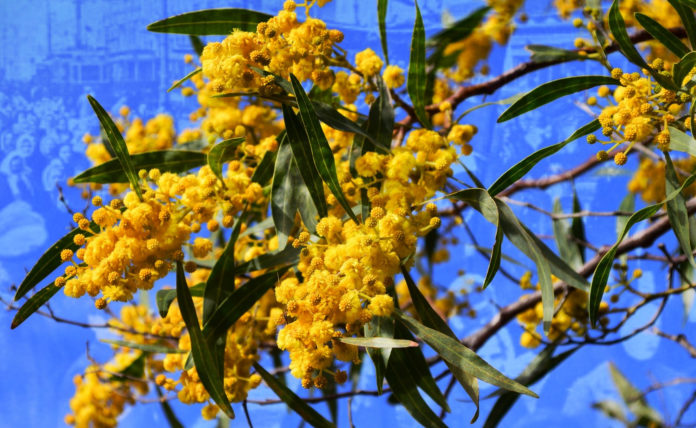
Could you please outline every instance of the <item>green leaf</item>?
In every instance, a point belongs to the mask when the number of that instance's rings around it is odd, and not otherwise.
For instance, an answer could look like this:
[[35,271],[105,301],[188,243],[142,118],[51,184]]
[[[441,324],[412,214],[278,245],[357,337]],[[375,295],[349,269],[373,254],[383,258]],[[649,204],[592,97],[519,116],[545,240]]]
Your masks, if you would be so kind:
[[334,427],[334,425],[322,416],[303,400],[267,371],[255,361],[253,365],[257,373],[262,377],[264,381],[275,393],[281,400],[287,404],[289,408],[296,412],[302,419],[314,427]]
[[[175,173],[184,172],[205,165],[206,161],[206,155],[196,151],[174,150],[162,150],[136,154],[131,156],[131,161],[134,168],[138,170],[143,169],[149,170],[156,168],[163,172],[170,172]],[[118,159],[112,159],[84,171],[72,179],[76,183],[127,183],[129,180]]]
[[[583,220],[583,218],[579,217],[574,217],[571,222],[571,228],[570,232],[573,237],[578,239],[582,242],[587,242]],[[575,186],[573,186],[573,213],[577,214],[582,211],[582,210]],[[584,263],[585,259],[585,247],[581,245],[578,245],[580,256],[581,262]]]
[[177,262],[177,278],[176,282],[177,298],[182,317],[189,333],[191,341],[191,353],[197,372],[202,384],[215,402],[229,418],[234,418],[234,412],[226,396],[222,376],[220,376],[220,369],[205,338],[200,328],[199,322],[189,288],[187,284],[183,267],[181,262]]
[[246,9],[230,8],[222,8],[218,9],[212,9],[195,11],[173,16],[153,23],[147,26],[148,30],[154,32],[196,35],[228,35],[235,29],[239,29],[243,31],[255,32],[258,24],[268,20],[273,16],[263,13]]
[[409,64],[407,76],[407,90],[417,117],[423,126],[427,128],[431,127],[429,119],[425,109],[426,99],[426,67],[425,30],[418,2],[416,0],[416,17],[412,37]]
[[455,339],[434,329],[429,328],[412,318],[402,313],[398,310],[395,310],[394,315],[410,329],[413,333],[424,341],[429,345],[445,360],[467,372],[479,379],[496,386],[512,391],[538,398],[537,395],[526,387],[513,380],[508,378],[491,366],[474,352]]
[[618,369],[612,361],[609,364],[610,373],[614,384],[629,410],[636,416],[636,426],[662,426],[662,418],[658,412],[649,405],[644,394],[629,381]]
[[[550,251],[546,255],[542,251],[543,243],[530,231],[522,225],[507,205],[497,199],[496,202],[499,210],[500,222],[501,226],[508,239],[535,263],[540,283],[542,298],[543,319],[544,331],[548,332],[550,328],[554,310],[554,300],[555,296],[551,279],[551,272],[549,263],[549,259],[556,258],[561,266],[567,268],[567,273],[572,277],[573,275],[578,276],[577,273]],[[580,276],[580,283],[584,286],[584,279]]]
[[619,8],[619,0],[614,0],[608,14],[608,19],[609,27],[614,38],[624,56],[630,61],[641,68],[647,69],[650,73],[661,86],[668,89],[675,90],[679,88],[668,78],[662,75],[658,71],[654,70],[649,66],[636,49],[627,32],[624,21]]
[[566,61],[579,60],[583,60],[590,59],[586,56],[581,55],[576,51],[563,49],[561,48],[535,44],[525,46],[525,49],[531,52],[531,56],[530,58],[532,62]]
[[491,8],[492,7],[485,6],[477,9],[465,17],[459,20],[450,26],[440,31],[428,39],[427,44],[438,49],[447,45],[461,40],[469,36],[480,23]]
[[[675,198],[666,203],[668,217],[673,230],[683,252],[687,258],[687,261],[694,267],[696,267],[696,263],[693,258],[690,237],[689,215],[686,206],[686,199],[680,192]],[[671,158],[667,152],[664,153],[666,162],[665,169],[665,194],[668,195],[675,191],[680,185]]]
[[[529,387],[540,380],[558,366],[562,362],[574,353],[579,347],[573,348],[553,357],[553,354],[557,346],[556,344],[551,344],[543,349],[531,362],[515,380],[521,384]],[[508,391],[504,391],[496,401],[491,410],[484,424],[484,428],[493,428],[497,426],[503,418],[516,402],[520,395],[516,393]]]
[[[394,114],[394,110],[390,101],[388,90],[381,77],[378,76],[377,81],[379,91],[379,95],[370,107],[368,119],[367,134],[373,136],[375,145],[374,147],[375,151],[389,152],[391,145],[395,119]],[[366,151],[366,145],[363,148],[363,155]]]
[[320,176],[323,182],[325,182],[339,203],[357,225],[359,222],[353,211],[340,186],[337,176],[335,162],[333,153],[327,141],[313,107],[298,79],[292,74],[290,74],[292,84],[294,92],[298,105],[301,119],[308,137],[313,161]]
[[315,234],[319,216],[316,207],[312,202],[312,197],[308,188],[305,183],[301,174],[295,158],[293,160],[290,173],[294,189],[295,205],[298,207],[303,224],[307,228],[310,233]]
[[380,35],[380,39],[383,52],[386,63],[389,64],[388,47],[387,41],[386,18],[387,11],[388,5],[388,0],[378,0],[378,19]]
[[284,250],[263,254],[246,262],[238,264],[235,269],[235,274],[242,274],[263,269],[274,268],[295,264],[299,261],[299,255],[301,250],[287,245]]
[[483,286],[485,288],[491,283],[500,266],[502,253],[503,231],[499,224],[499,216],[497,207],[494,200],[485,189],[467,189],[450,194],[446,197],[455,199],[469,203],[478,211],[482,213],[484,217],[496,227],[496,232],[494,245],[491,252],[491,256],[484,281]]
[[647,206],[635,212],[627,221],[616,242],[602,258],[596,267],[591,284],[588,307],[589,316],[592,326],[596,324],[599,308],[617,250],[621,242],[635,224],[649,218],[659,211],[662,206],[679,195],[683,189],[689,186],[696,178],[696,174],[693,174],[684,181],[680,187],[666,197],[666,199],[659,203]]
[[410,340],[389,338],[385,337],[346,337],[344,338],[338,338],[339,341],[347,344],[369,348],[396,348],[419,347],[418,343]]
[[524,95],[501,114],[497,121],[499,123],[509,120],[539,107],[564,96],[602,85],[618,85],[619,81],[607,76],[598,76],[590,75],[588,76],[578,76],[563,78],[545,83],[537,87]]
[[[76,228],[50,246],[48,250],[41,256],[26,276],[18,288],[13,299],[16,301],[23,297],[27,292],[35,287],[40,282],[57,269],[63,263],[60,256],[63,249],[69,249],[75,252],[80,246],[76,245],[73,240],[75,235],[79,234],[90,235],[90,232]],[[99,226],[90,221],[90,229],[96,234],[99,230]]]
[[133,165],[125,142],[120,132],[108,114],[98,102],[90,94],[87,97],[101,124],[106,136],[103,143],[110,148],[114,152],[122,167],[133,191],[137,194],[138,198],[142,201],[142,193],[139,182],[138,176]]
[[[425,297],[420,291],[407,270],[402,265],[401,270],[408,287],[412,302],[422,322],[428,327],[436,330],[456,340],[457,338],[455,334],[447,324],[435,311]],[[471,424],[477,420],[479,413],[479,388],[477,379],[459,366],[448,361],[446,361],[447,366],[468,394],[476,406],[476,411],[471,421]]]
[[685,29],[692,49],[696,48],[696,19],[692,10],[691,9],[696,7],[696,3],[692,0],[668,0],[670,4],[677,12],[680,17]]
[[271,210],[273,221],[278,239],[278,247],[282,249],[286,247],[288,238],[292,231],[295,223],[295,217],[298,207],[296,204],[297,199],[294,194],[295,188],[291,171],[292,167],[293,155],[291,147],[289,142],[283,142],[279,147],[274,170],[271,194]]
[[245,313],[269,290],[275,285],[286,269],[276,270],[251,279],[243,285],[235,290],[219,304],[217,308],[210,318],[205,324],[203,329],[203,333],[208,343],[213,343],[216,339],[225,335],[228,329]]
[[207,280],[204,292],[204,297],[202,319],[204,325],[209,321],[211,316],[217,309],[223,299],[231,294],[235,288],[235,256],[234,258],[235,245],[240,233],[241,225],[245,223],[246,215],[245,210],[237,219],[225,248],[213,267]]
[[[394,335],[394,320],[388,317],[374,316],[369,323],[365,324],[364,329],[364,336],[367,338],[380,338],[393,339]],[[383,391],[384,378],[391,352],[391,348],[380,348],[382,349],[368,347],[367,352],[375,365],[376,381],[378,394],[381,395]]]
[[[554,238],[561,257],[568,265],[577,270],[583,265],[580,246],[573,238],[572,230],[566,219],[554,219],[553,224]],[[556,198],[554,202],[553,213],[558,214],[563,214],[560,199]]]
[[593,121],[576,130],[572,135],[562,142],[540,149],[528,156],[505,172],[490,186],[488,190],[491,196],[495,196],[521,178],[543,159],[559,151],[569,143],[577,139],[597,131],[601,126],[598,120]]
[[[167,315],[168,311],[173,301],[177,297],[177,293],[175,289],[162,289],[157,291],[156,296],[156,302],[160,316],[164,319]],[[189,290],[192,296],[203,297],[205,283],[199,283],[194,286],[189,288]]]
[[227,157],[236,149],[236,147],[245,141],[245,137],[238,137],[223,141],[213,146],[207,154],[207,163],[215,175],[223,182],[222,169],[222,164]]
[[[441,428],[447,428],[441,420],[430,408],[421,396],[418,389],[420,387],[436,402],[448,408],[446,401],[432,377],[427,364],[420,348],[393,348],[386,368],[385,376],[394,396],[419,423],[426,427]],[[395,337],[411,339],[413,337],[403,325],[395,323]]]
[[[320,121],[337,130],[358,134],[369,139],[370,141],[374,141],[374,137],[361,128],[359,124],[351,120],[339,112],[332,106],[322,102],[312,101],[311,104],[314,109],[316,116]],[[384,152],[388,151],[389,147],[387,144],[386,148],[382,148],[383,153]]]
[[696,141],[690,136],[675,127],[669,126],[668,129],[670,136],[670,144],[669,146],[670,150],[673,150],[682,152],[687,153],[693,156],[696,156]]
[[189,35],[189,39],[192,47],[197,56],[200,57],[202,54],[205,44],[201,39],[200,37],[193,35]]
[[[653,19],[641,13],[635,13],[635,18],[645,30],[672,52],[680,58],[681,58],[689,52],[689,49],[684,45],[680,39]],[[681,85],[681,80],[674,79],[677,85]]]
[[136,358],[127,366],[123,369],[118,372],[113,374],[109,379],[113,381],[124,381],[129,380],[133,378],[139,379],[143,378],[145,370],[145,366],[147,354],[143,352]]
[[24,302],[15,315],[11,325],[11,329],[14,329],[22,323],[31,315],[35,312],[45,303],[56,294],[60,287],[56,287],[54,283],[50,283],[30,297],[26,302]]
[[167,92],[171,92],[172,90],[177,88],[190,79],[194,76],[201,72],[202,72],[202,68],[197,68],[189,73],[181,79],[175,82],[167,91]]
[[299,119],[288,105],[282,105],[285,126],[292,150],[294,158],[314,204],[320,217],[326,217],[328,213],[324,194],[324,190],[321,178],[313,160],[309,139]]
[[515,102],[525,95],[525,93],[520,93],[501,100],[481,103],[466,110],[459,115],[455,121],[455,123],[459,123],[465,116],[474,111],[484,107],[495,105],[506,105],[511,104]]
[[696,52],[689,52],[681,58],[681,60],[673,66],[673,72],[674,80],[677,85],[681,87],[683,82],[687,75],[696,65]]
[[[251,178],[252,182],[258,183],[263,186],[267,184],[272,177],[274,172],[274,167],[277,155],[277,152],[267,151],[258,165],[257,165]],[[282,145],[283,139],[285,138],[285,134],[283,134],[283,138],[279,139],[279,146]]]
[[120,340],[100,339],[100,341],[108,344],[115,345],[120,347],[139,350],[150,353],[184,353],[188,351],[186,351],[175,348],[168,347],[163,345],[143,344],[135,342],[131,342]]
[[168,423],[170,428],[184,428],[183,426],[176,416],[171,407],[168,401],[163,399],[164,396],[159,386],[155,384],[155,388],[157,395],[160,399],[159,401]]

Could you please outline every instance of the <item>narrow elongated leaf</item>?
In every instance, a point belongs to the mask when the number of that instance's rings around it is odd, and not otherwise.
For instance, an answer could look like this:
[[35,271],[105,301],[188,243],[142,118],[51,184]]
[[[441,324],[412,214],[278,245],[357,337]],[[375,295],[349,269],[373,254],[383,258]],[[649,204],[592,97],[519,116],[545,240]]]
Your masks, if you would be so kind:
[[681,87],[683,82],[687,75],[696,65],[696,52],[689,52],[682,57],[680,61],[673,66],[673,72],[674,80],[677,85]]
[[183,353],[188,352],[180,349],[168,347],[163,345],[143,344],[135,342],[131,342],[120,340],[100,339],[100,341],[108,344],[115,345],[121,347],[140,350],[145,352],[154,353]]
[[55,286],[54,283],[50,283],[30,297],[18,310],[14,317],[11,325],[11,329],[15,329],[44,304],[54,296],[60,288]]
[[[573,237],[583,242],[587,242],[583,220],[584,219],[580,217],[576,217],[571,220],[571,233]],[[582,211],[582,210],[575,186],[573,186],[573,213],[577,214]],[[581,262],[584,263],[585,261],[585,246],[578,244]]]
[[532,62],[564,61],[581,60],[585,60],[589,57],[581,55],[576,51],[563,49],[556,47],[533,44],[525,46],[525,49],[532,53],[530,58]]
[[120,163],[133,190],[137,195],[142,202],[142,192],[137,174],[132,163],[126,144],[120,132],[108,114],[98,102],[90,94],[87,97],[101,124],[106,136],[103,143],[108,146],[115,154]]
[[684,188],[689,186],[696,178],[696,174],[693,174],[684,181],[680,187],[667,196],[665,200],[659,203],[647,206],[635,212],[627,221],[616,242],[602,258],[595,269],[590,290],[588,307],[589,317],[593,327],[598,319],[599,308],[616,253],[621,242],[635,224],[649,218],[656,213],[665,204],[679,195]]
[[222,164],[225,158],[239,145],[245,141],[245,137],[239,137],[222,141],[211,148],[207,155],[207,163],[213,172],[221,181],[223,180],[222,173]]
[[[457,338],[455,334],[447,324],[435,311],[420,291],[407,270],[402,266],[401,270],[408,287],[412,301],[421,320],[425,325],[442,333],[456,340]],[[479,388],[477,379],[459,366],[448,361],[446,361],[447,366],[468,394],[476,406],[476,412],[472,418],[471,423],[477,420],[479,413]]]
[[205,339],[201,330],[192,297],[187,284],[183,267],[181,263],[177,261],[177,278],[176,282],[177,298],[182,317],[189,333],[191,341],[191,353],[197,372],[202,384],[215,402],[229,418],[234,418],[234,412],[225,393],[223,379],[220,375],[220,370],[208,344]]
[[[76,228],[57,241],[46,250],[28,273],[18,288],[13,299],[16,301],[23,297],[27,292],[35,287],[40,282],[57,269],[63,263],[60,256],[63,249],[68,249],[75,251],[80,247],[73,242],[75,235],[79,234],[90,235],[90,232]],[[91,222],[90,225],[91,231],[97,233],[100,229],[95,223]]]
[[294,158],[314,204],[320,217],[326,217],[328,213],[324,194],[324,190],[321,178],[313,160],[309,139],[299,119],[289,106],[282,105],[282,109],[287,133],[291,146]]
[[459,115],[455,121],[457,124],[467,115],[472,112],[484,107],[495,105],[506,105],[511,104],[515,102],[525,95],[525,93],[519,93],[504,99],[496,101],[485,102],[478,105],[472,107],[466,110]]
[[[369,323],[365,324],[364,329],[364,334],[366,338],[379,338],[394,339],[394,322],[392,318],[378,316],[374,316]],[[378,394],[382,394],[385,373],[389,362],[391,352],[391,348],[380,348],[382,349],[368,347],[367,352],[375,365],[376,382]]]
[[415,3],[416,11],[416,15],[412,37],[408,71],[407,76],[407,90],[417,117],[423,126],[427,128],[431,127],[429,119],[425,109],[426,101],[425,97],[426,93],[426,66],[425,30],[419,6],[417,0]]
[[289,408],[296,412],[302,419],[314,427],[334,427],[334,425],[322,416],[303,400],[288,388],[279,380],[265,370],[262,366],[255,362],[253,365],[257,373],[262,377],[264,381],[275,393],[281,400],[287,404]]
[[602,85],[618,85],[619,81],[607,76],[590,76],[578,76],[563,78],[545,83],[539,86],[527,93],[505,110],[497,120],[498,123],[504,122],[548,103],[564,96]]
[[[177,294],[176,289],[162,289],[157,291],[156,296],[156,302],[158,309],[158,311],[162,318],[166,318],[169,308],[175,298],[176,300]],[[201,297],[203,296],[205,285],[205,283],[199,283],[194,286],[189,288],[189,290],[192,296]]]
[[410,340],[389,338],[385,337],[344,337],[337,340],[347,344],[369,348],[396,348],[419,347],[418,343]]
[[488,190],[491,196],[495,196],[516,181],[522,177],[544,158],[556,153],[569,143],[577,139],[597,131],[601,126],[598,120],[593,121],[576,130],[572,135],[562,142],[540,149],[528,156],[505,172],[490,186]]
[[295,188],[293,184],[291,172],[293,157],[292,149],[289,142],[285,142],[279,147],[275,165],[271,193],[271,211],[274,224],[278,238],[278,248],[285,248],[290,234],[295,224],[295,215],[298,208],[295,203],[297,199],[294,195]]
[[174,83],[167,91],[167,92],[171,92],[172,90],[177,88],[190,79],[194,76],[201,72],[202,72],[202,68],[196,68],[196,69],[190,72],[185,76],[179,80]]
[[685,29],[692,49],[696,48],[696,19],[694,16],[693,8],[696,8],[696,2],[693,0],[668,0],[670,4],[677,12],[680,17]]
[[[499,212],[501,226],[508,239],[532,260],[536,263],[542,297],[543,323],[545,332],[549,331],[554,310],[554,299],[555,297],[551,280],[551,270],[549,264],[550,255],[542,252],[543,243],[530,231],[522,225],[507,205],[500,201],[496,200]],[[576,275],[575,271],[568,267],[562,260],[558,259],[561,266],[567,267],[569,271]],[[557,256],[549,251],[550,254],[557,258]],[[584,285],[584,278],[581,283]]]
[[[576,351],[578,347],[566,351],[558,355],[552,356],[557,346],[553,344],[548,346],[541,351],[515,380],[520,383],[528,387],[534,384],[540,380]],[[493,428],[497,426],[503,418],[516,402],[520,395],[509,391],[504,391],[496,401],[491,410],[484,424],[484,428]]]
[[476,210],[482,213],[484,217],[496,227],[496,232],[494,244],[491,252],[491,256],[484,281],[483,286],[485,289],[492,281],[500,266],[502,252],[503,234],[503,230],[499,225],[499,219],[498,210],[494,200],[485,189],[467,189],[448,195],[448,198],[460,200],[472,204]]
[[615,364],[610,361],[609,366],[610,372],[613,382],[627,407],[636,417],[637,426],[658,426],[663,425],[662,417],[655,409],[650,406],[644,394],[627,379],[624,374],[619,371]]
[[[314,109],[316,116],[320,121],[337,130],[358,134],[374,142],[374,137],[361,128],[359,124],[355,122],[343,115],[330,105],[322,102],[312,101],[311,105]],[[386,146],[386,148],[382,148],[383,152],[387,152],[390,146]]]
[[[583,262],[581,254],[581,249],[579,244],[573,240],[571,228],[567,220],[561,219],[554,219],[553,224],[554,238],[561,257],[568,265],[577,270],[582,266]],[[560,199],[556,198],[554,202],[553,213],[558,214],[563,214]]]
[[673,90],[678,89],[676,85],[668,78],[651,68],[636,49],[627,32],[624,21],[619,8],[619,0],[614,0],[608,12],[608,19],[609,27],[613,36],[621,51],[628,60],[640,67],[648,70],[655,79],[662,87]]
[[430,428],[448,428],[443,422],[430,408],[420,394],[418,388],[418,378],[419,372],[413,369],[413,362],[409,360],[407,352],[413,349],[394,349],[390,356],[385,375],[394,396],[406,409],[416,421],[425,427]]
[[208,343],[213,343],[217,338],[222,337],[233,324],[245,313],[269,290],[275,285],[286,269],[276,270],[251,279],[242,286],[236,289],[226,298],[219,304],[216,310],[205,324],[203,329],[203,333]]
[[228,296],[234,291],[235,281],[235,256],[234,258],[235,245],[240,233],[241,226],[245,221],[246,216],[244,211],[237,219],[235,223],[229,239],[222,254],[220,256],[213,267],[207,280],[204,292],[204,297],[202,319],[204,325],[208,321],[223,299]]
[[[267,151],[264,155],[262,159],[255,169],[253,174],[251,178],[252,182],[258,183],[263,186],[267,184],[271,179],[273,175],[277,152]],[[279,139],[279,147],[282,143],[282,139]]]
[[[668,217],[673,230],[683,252],[692,266],[696,267],[692,253],[692,248],[690,238],[690,230],[689,217],[684,196],[680,192],[676,197],[666,203]],[[665,152],[664,154],[666,162],[665,169],[665,195],[672,194],[680,185],[669,153]]]
[[538,398],[536,394],[523,385],[505,376],[486,362],[473,351],[468,348],[455,339],[445,334],[433,329],[429,328],[412,318],[396,310],[394,315],[402,322],[415,334],[433,348],[444,359],[454,365],[471,374],[479,379],[496,386],[512,391]]
[[[684,45],[680,39],[653,19],[641,13],[635,13],[635,18],[645,30],[674,54],[681,58],[689,52],[689,49]],[[675,79],[676,85],[681,85],[681,80]]]
[[155,384],[155,389],[158,397],[160,398],[159,402],[162,409],[164,413],[170,428],[185,428],[178,419],[172,409],[168,401],[162,399],[164,396],[159,386]]
[[236,274],[242,274],[259,270],[264,269],[282,267],[294,264],[299,260],[300,249],[297,249],[291,246],[286,246],[284,250],[264,254],[245,262],[237,264],[235,271]]
[[[446,400],[434,380],[424,356],[421,348],[396,348],[391,351],[385,375],[394,396],[418,422],[427,427],[445,427],[444,423],[433,412],[421,396],[418,390],[419,387],[443,408],[450,410]],[[413,340],[413,336],[404,325],[397,322],[394,325],[394,338]]]
[[[206,161],[206,155],[196,151],[174,150],[162,150],[136,154],[131,156],[131,161],[134,168],[138,170],[143,169],[149,170],[156,168],[163,172],[170,172],[175,173],[184,172],[205,165]],[[127,183],[129,180],[118,159],[112,159],[84,171],[72,179],[76,183]]]
[[470,14],[432,36],[427,42],[428,46],[437,47],[444,46],[461,40],[469,36],[473,31],[481,22],[491,8],[487,6],[476,9]]
[[693,156],[696,156],[696,141],[690,136],[675,127],[669,126],[668,128],[670,135],[670,144],[669,146],[670,150],[673,150],[682,152],[687,153]]
[[378,0],[378,22],[380,34],[380,39],[383,52],[386,63],[389,64],[388,47],[387,38],[386,21],[386,17],[388,5],[388,0]]
[[309,140],[313,162],[323,182],[325,182],[339,203],[356,224],[359,222],[353,211],[340,186],[337,175],[333,153],[324,134],[314,109],[307,95],[298,79],[292,74],[290,74],[291,81],[300,112],[300,117]]
[[197,56],[200,57],[202,54],[205,44],[201,39],[200,37],[193,35],[189,35],[189,39],[192,47]]
[[[374,137],[375,149],[384,152],[388,152],[392,141],[392,134],[394,127],[394,111],[390,100],[388,91],[381,77],[378,77],[379,96],[372,105],[369,110],[367,134]],[[365,151],[363,147],[363,154]]]
[[194,35],[228,35],[235,29],[239,29],[243,31],[255,32],[257,25],[270,19],[271,15],[251,10],[234,8],[221,8],[217,9],[200,10],[173,16],[153,23],[147,26],[148,30],[154,32],[183,34]]

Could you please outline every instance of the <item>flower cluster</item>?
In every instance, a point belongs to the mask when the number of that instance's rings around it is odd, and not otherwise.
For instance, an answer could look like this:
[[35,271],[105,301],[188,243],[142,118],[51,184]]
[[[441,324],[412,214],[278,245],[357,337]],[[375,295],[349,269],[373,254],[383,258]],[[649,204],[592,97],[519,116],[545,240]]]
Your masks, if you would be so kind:
[[[628,190],[634,193],[639,194],[646,203],[651,204],[659,202],[664,200],[666,196],[665,189],[665,161],[655,161],[649,158],[644,158],[635,172],[628,184]],[[680,182],[683,182],[688,176],[682,172],[688,172],[693,171],[696,166],[696,158],[692,157],[677,159],[673,161],[675,171]],[[696,195],[696,182],[686,187],[683,191],[685,196],[690,197]]]
[[[610,140],[604,141],[599,139],[594,135],[589,135],[586,140],[591,144],[598,142],[611,147],[607,150],[602,150],[597,153],[598,160],[605,160],[612,156],[616,165],[625,165],[627,158],[627,154],[636,143],[654,142],[659,150],[669,151],[670,136],[667,125],[675,121],[675,115],[682,111],[684,99],[672,91],[661,87],[649,77],[642,76],[638,73],[625,73],[616,67],[611,73],[614,78],[620,81],[621,85],[614,90],[612,99],[610,90],[605,85],[599,88],[598,95],[606,104],[594,97],[588,98],[588,104],[600,107],[599,121],[602,127],[602,134]],[[653,62],[653,68],[661,69],[663,64],[662,60],[657,60]],[[621,150],[614,152],[619,146],[623,146]]]

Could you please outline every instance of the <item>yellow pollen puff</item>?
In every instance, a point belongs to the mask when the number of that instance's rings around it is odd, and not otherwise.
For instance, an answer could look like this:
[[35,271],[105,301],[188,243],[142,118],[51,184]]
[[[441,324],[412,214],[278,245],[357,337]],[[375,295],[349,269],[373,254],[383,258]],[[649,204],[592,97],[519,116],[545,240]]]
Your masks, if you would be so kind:
[[72,259],[74,254],[72,250],[68,249],[65,249],[61,251],[60,255],[61,259],[63,262],[68,261]]
[[627,157],[625,153],[621,152],[615,154],[614,159],[615,164],[621,166],[625,164],[627,160]]
[[193,56],[190,54],[185,54],[184,57],[184,62],[187,64],[191,64],[193,61]]
[[348,378],[347,372],[346,372],[342,370],[337,370],[334,375],[334,379],[337,384],[342,384],[346,382]]
[[65,277],[61,276],[59,277],[57,277],[54,281],[54,285],[57,287],[62,287],[65,285],[66,281]]
[[365,78],[373,76],[378,74],[383,66],[383,62],[376,54],[372,49],[368,48],[356,54],[355,61],[357,70],[361,72]]
[[86,251],[85,248],[80,248],[76,251],[75,256],[79,259],[84,260],[84,256]]
[[205,420],[211,420],[215,419],[219,411],[219,407],[213,404],[207,404],[206,406],[202,408],[201,412],[202,416]]
[[100,310],[102,310],[106,308],[107,306],[107,300],[103,298],[98,298],[95,302],[95,307]]
[[122,117],[126,117],[129,115],[130,111],[129,107],[124,105],[119,109],[119,113]]
[[635,269],[633,272],[633,278],[635,278],[637,279],[642,277],[643,273],[641,269]]
[[385,215],[385,210],[381,207],[373,207],[371,211],[370,216],[378,220],[382,219]]
[[608,87],[603,85],[598,88],[597,92],[599,97],[607,97],[609,96],[611,92],[609,88]]
[[198,266],[195,262],[191,261],[187,261],[184,265],[184,268],[186,272],[191,273],[195,272],[197,270]]
[[141,179],[145,179],[147,176],[147,170],[143,169],[141,169],[138,171],[138,175]]
[[73,237],[73,241],[75,245],[81,246],[84,245],[86,239],[84,234],[78,233]]
[[114,285],[112,284],[116,284],[121,277],[120,276],[118,272],[113,271],[108,274],[107,279],[108,283]]
[[146,282],[151,280],[153,276],[153,271],[148,268],[144,268],[140,270],[138,275],[140,280],[145,281],[147,281]]
[[385,69],[382,76],[387,87],[391,89],[395,89],[401,87],[405,82],[405,78],[403,69],[395,65],[388,65]]
[[159,169],[155,168],[149,171],[148,176],[151,180],[156,181],[160,179],[161,175],[161,173]]
[[65,274],[67,277],[71,277],[77,274],[77,269],[76,267],[72,265],[68,265],[65,269]]
[[297,239],[299,242],[303,244],[309,241],[310,235],[308,232],[304,231],[300,233]]
[[97,195],[92,198],[92,201],[91,201],[93,205],[98,207],[102,205],[102,201],[103,202],[101,197]]
[[441,219],[438,217],[434,217],[430,219],[429,225],[434,228],[438,228],[441,224]]
[[208,221],[206,225],[207,229],[211,232],[214,232],[218,230],[220,226],[217,220],[212,219]]
[[582,19],[580,18],[575,18],[573,21],[573,26],[577,28],[579,28],[583,26],[584,25]]
[[119,209],[124,206],[122,200],[118,199],[113,199],[110,203],[111,208],[115,209]]
[[436,204],[432,203],[428,203],[426,206],[426,208],[427,212],[431,215],[435,215],[437,213],[438,209]]
[[452,106],[450,102],[449,101],[445,101],[441,103],[440,103],[438,107],[439,111],[443,112],[447,112],[452,110]]
[[618,80],[619,79],[624,75],[623,70],[619,68],[615,68],[611,70],[611,77]]

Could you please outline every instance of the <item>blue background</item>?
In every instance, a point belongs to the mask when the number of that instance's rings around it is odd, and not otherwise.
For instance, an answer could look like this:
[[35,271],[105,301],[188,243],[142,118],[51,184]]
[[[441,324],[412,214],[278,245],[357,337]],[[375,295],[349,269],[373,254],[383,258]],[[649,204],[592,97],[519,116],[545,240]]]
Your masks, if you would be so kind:
[[[178,13],[210,7],[247,7],[275,14],[283,1],[85,0],[0,0],[0,293],[9,300],[11,284],[18,284],[45,248],[65,233],[71,220],[58,200],[57,185],[88,166],[81,137],[86,132],[96,133],[99,126],[84,96],[92,93],[108,110],[116,112],[121,105],[129,105],[137,117],[149,118],[160,112],[173,113],[179,130],[189,126],[188,113],[196,108],[195,100],[182,97],[179,92],[165,93],[172,82],[189,72],[182,57],[192,49],[186,36],[149,33],[144,29],[148,23]],[[8,330],[14,312],[0,311],[0,427],[60,427],[74,389],[71,378],[86,367],[85,343],[91,343],[90,353],[99,359],[108,358],[108,348],[96,340],[106,336],[105,330],[77,328],[36,315],[15,331]],[[583,348],[533,388],[542,398],[521,398],[501,426],[607,426],[611,423],[589,407],[593,401],[618,397],[608,375],[607,361],[613,361],[641,388],[658,381],[696,374],[692,362],[681,348],[646,332],[618,346]],[[533,150],[560,141],[591,118],[568,97],[501,125],[494,124],[503,107],[488,107],[471,114],[468,120],[480,126],[473,143],[475,152],[463,161],[488,185],[508,167]],[[492,76],[529,58],[523,46],[534,43],[569,47],[579,34],[569,23],[560,21],[548,1],[527,2],[529,22],[519,25],[508,46],[495,48],[490,59]],[[312,13],[347,34],[343,46],[353,53],[369,46],[380,53],[374,0],[335,0],[323,9],[315,8]],[[615,210],[626,191],[627,171],[637,165],[633,159],[623,171],[608,166],[590,173],[575,182],[585,209]],[[485,345],[479,354],[508,376],[516,376],[535,355],[517,344],[522,329],[513,322]],[[467,289],[480,282],[487,262],[468,244],[453,252],[450,263],[436,269],[435,282],[454,290]],[[471,300],[479,318],[454,317],[452,324],[459,336],[469,334],[496,313],[495,304],[516,301],[520,288],[499,275],[491,287]],[[406,70],[414,11],[412,0],[391,0],[388,13],[389,45],[391,61]],[[388,405],[385,398],[356,397],[351,405],[355,426],[415,426],[405,409]],[[573,63],[537,71],[503,88],[490,99],[502,99],[557,77],[605,72],[597,64]],[[458,19],[483,2],[431,0],[420,2],[429,35],[441,27],[443,10]],[[595,149],[579,140],[537,167],[531,175],[537,177],[571,167],[593,155]],[[106,321],[88,299],[72,300],[59,293],[51,302],[58,315],[96,324]],[[296,426],[298,420],[282,406],[248,405],[256,427]],[[127,410],[121,420],[123,427],[162,426],[166,424],[157,404],[146,404]],[[569,211],[572,191],[567,183],[542,191],[533,190],[514,196],[548,209],[557,196]],[[649,395],[651,404],[672,419],[690,392],[687,387],[676,387]],[[451,426],[467,426],[474,409],[458,385],[451,395],[452,412],[444,421]],[[683,323],[684,314],[679,296],[670,300],[659,327],[672,333],[693,328],[693,318]],[[611,244],[615,238],[614,219],[596,217],[586,224],[590,243]],[[641,267],[647,272],[637,285],[642,291],[665,287],[664,273],[657,266],[632,263],[631,268]],[[552,235],[549,218],[513,207],[528,226],[541,235]],[[212,426],[201,419],[198,406],[176,405],[175,410],[186,426]],[[482,246],[493,241],[493,231],[476,213],[466,212],[465,221],[481,234]],[[371,363],[368,358],[360,388],[374,389]],[[634,327],[649,319],[656,305],[650,305],[636,314]],[[82,202],[75,190],[65,189],[69,204],[78,208]],[[250,394],[251,400],[275,397],[262,386]],[[340,426],[347,426],[346,400],[339,401]],[[246,426],[240,406],[236,408],[238,416],[231,426]],[[486,400],[482,405],[481,425],[494,401]],[[459,111],[483,101],[480,97],[467,101]],[[519,277],[526,269],[512,266],[508,268]],[[696,420],[696,412],[689,411],[684,421]],[[504,252],[518,256],[507,243]],[[482,396],[494,390],[482,385]],[[674,246],[671,236],[661,240]],[[467,272],[458,278],[458,268]],[[318,408],[327,415],[325,404]]]

